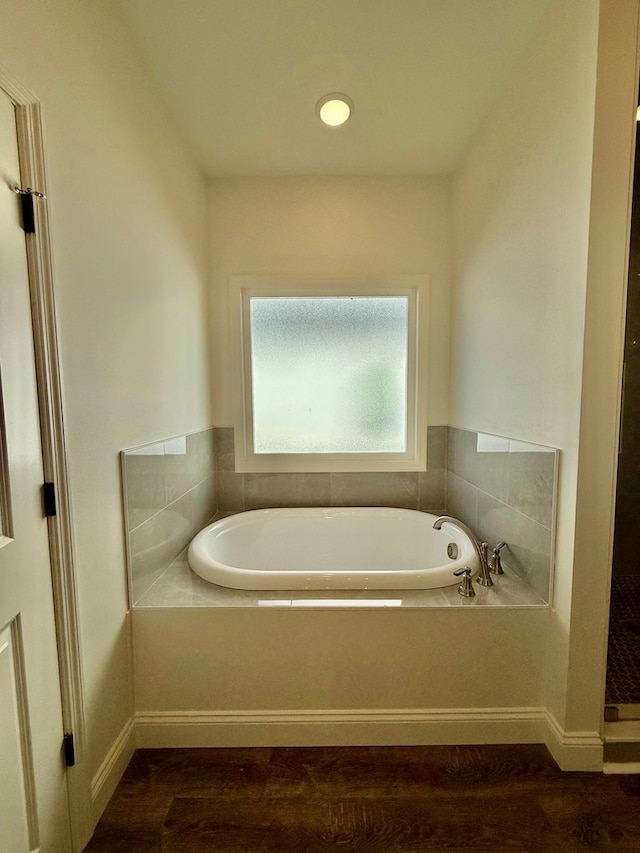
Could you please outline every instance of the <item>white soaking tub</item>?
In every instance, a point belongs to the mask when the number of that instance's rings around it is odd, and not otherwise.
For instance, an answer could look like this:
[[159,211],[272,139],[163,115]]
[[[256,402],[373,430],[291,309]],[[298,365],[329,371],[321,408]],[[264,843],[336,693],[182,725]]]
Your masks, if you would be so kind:
[[[470,539],[454,525],[445,522],[440,530],[433,529],[435,515],[406,509],[357,507],[353,508],[293,508],[254,510],[233,515],[212,523],[197,534],[189,546],[188,561],[191,569],[205,580],[225,587],[248,590],[359,589],[430,589],[461,583],[454,571],[468,565],[474,574],[479,568],[479,561]],[[447,547],[453,543],[454,557],[449,556]]]

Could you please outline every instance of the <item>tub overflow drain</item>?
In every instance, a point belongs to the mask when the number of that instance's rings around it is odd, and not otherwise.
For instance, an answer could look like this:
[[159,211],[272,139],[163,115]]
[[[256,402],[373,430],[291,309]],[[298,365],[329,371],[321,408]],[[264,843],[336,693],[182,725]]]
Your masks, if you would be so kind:
[[453,543],[449,543],[447,546],[447,553],[449,557],[454,560],[458,558],[458,548],[457,544]]

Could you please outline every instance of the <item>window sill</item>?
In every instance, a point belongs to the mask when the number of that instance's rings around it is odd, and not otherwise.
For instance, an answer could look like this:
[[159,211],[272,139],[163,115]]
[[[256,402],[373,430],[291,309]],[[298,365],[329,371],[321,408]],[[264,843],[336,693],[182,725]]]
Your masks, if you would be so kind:
[[418,472],[426,470],[426,450],[415,457],[408,457],[404,455],[378,455],[374,458],[331,454],[323,458],[316,455],[294,455],[290,456],[276,455],[269,455],[262,458],[255,456],[250,458],[237,457],[235,461],[235,473],[368,473],[391,472]]

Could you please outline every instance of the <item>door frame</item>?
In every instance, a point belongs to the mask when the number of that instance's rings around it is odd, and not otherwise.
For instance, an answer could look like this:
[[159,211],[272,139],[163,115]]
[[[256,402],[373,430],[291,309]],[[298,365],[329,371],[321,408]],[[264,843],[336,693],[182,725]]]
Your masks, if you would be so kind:
[[[87,764],[82,663],[79,634],[79,613],[73,542],[72,517],[65,435],[56,313],[51,235],[47,200],[35,199],[35,233],[25,235],[31,306],[44,480],[55,484],[56,514],[47,519],[58,659],[59,663],[61,703],[64,732],[74,734],[75,766],[67,771],[69,813],[73,850],[80,851],[91,834],[89,799],[90,782]],[[18,147],[22,185],[47,195],[47,188],[41,106],[36,98],[0,64],[0,87],[15,105]]]

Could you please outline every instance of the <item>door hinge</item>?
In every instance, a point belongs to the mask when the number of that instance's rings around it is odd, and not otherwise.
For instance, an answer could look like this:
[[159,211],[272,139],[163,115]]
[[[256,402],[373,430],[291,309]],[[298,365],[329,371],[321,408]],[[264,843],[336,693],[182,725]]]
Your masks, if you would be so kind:
[[23,229],[26,234],[31,234],[35,233],[35,212],[33,196],[29,193],[23,193],[21,192],[19,196],[21,206],[22,218],[22,225]]
[[45,482],[43,485],[43,504],[45,517],[49,517],[56,516],[57,512],[56,497],[55,484],[52,482]]
[[63,748],[66,767],[72,767],[75,765],[75,756],[74,735],[71,733],[65,733],[63,737]]
[[31,234],[35,233],[35,215],[34,198],[39,198],[44,199],[47,197],[42,193],[28,187],[24,189],[14,186],[13,190],[19,197],[21,207],[22,219],[22,225],[23,229],[26,234]]

